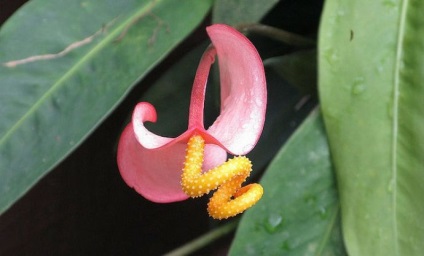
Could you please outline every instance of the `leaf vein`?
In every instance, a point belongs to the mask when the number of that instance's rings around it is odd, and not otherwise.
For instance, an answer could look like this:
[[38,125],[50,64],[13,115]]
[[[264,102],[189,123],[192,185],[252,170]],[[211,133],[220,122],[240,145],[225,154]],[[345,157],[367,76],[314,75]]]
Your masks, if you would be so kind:
[[156,0],[140,9],[139,11],[132,15],[124,22],[119,26],[114,29],[110,34],[105,37],[105,39],[95,46],[84,56],[78,61],[61,77],[39,98],[25,114],[6,132],[0,140],[0,145],[6,142],[9,137],[22,125],[24,121],[36,111],[42,104],[48,98],[59,88],[61,84],[77,70],[84,62],[101,49],[108,43],[114,39],[118,34],[121,31],[135,18],[151,10],[151,5],[157,4]]
[[392,172],[391,185],[393,185],[392,196],[392,202],[393,210],[392,208],[393,220],[393,229],[395,252],[396,255],[400,255],[399,250],[398,234],[397,211],[397,177],[398,171],[397,166],[398,162],[397,155],[398,142],[399,110],[400,79],[400,71],[402,68],[403,48],[405,32],[406,14],[407,12],[408,0],[402,1],[399,23],[399,31],[397,39],[397,46],[396,51],[394,79],[393,98],[393,108],[392,137]]

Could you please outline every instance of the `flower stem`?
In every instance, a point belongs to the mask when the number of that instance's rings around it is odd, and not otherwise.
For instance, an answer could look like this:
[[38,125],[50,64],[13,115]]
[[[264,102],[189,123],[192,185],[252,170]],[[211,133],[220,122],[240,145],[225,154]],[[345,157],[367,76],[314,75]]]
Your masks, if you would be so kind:
[[164,256],[178,256],[187,255],[194,252],[199,249],[211,243],[217,239],[231,232],[237,227],[239,220],[233,220],[195,239],[180,247],[169,252]]
[[315,46],[316,42],[309,38],[305,37],[274,27],[261,24],[253,23],[248,23],[244,24],[241,24],[235,27],[244,34],[251,33],[257,34],[259,35],[266,36],[275,40],[291,45],[301,47],[306,47]]

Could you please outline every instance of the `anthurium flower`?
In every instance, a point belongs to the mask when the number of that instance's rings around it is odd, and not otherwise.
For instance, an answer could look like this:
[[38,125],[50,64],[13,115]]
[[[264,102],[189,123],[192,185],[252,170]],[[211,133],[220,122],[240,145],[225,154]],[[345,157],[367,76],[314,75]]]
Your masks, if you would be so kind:
[[[241,188],[241,184],[250,173],[252,165],[246,157],[236,157],[226,162],[227,153],[234,155],[244,155],[251,151],[258,141],[264,125],[267,96],[265,76],[261,58],[252,43],[243,35],[231,27],[223,24],[216,24],[205,28],[213,44],[203,54],[194,80],[189,111],[189,121],[187,131],[175,138],[162,137],[151,132],[144,127],[144,122],[156,122],[157,116],[155,109],[151,104],[144,102],[139,103],[134,110],[131,123],[126,127],[121,136],[118,147],[118,165],[121,175],[126,183],[147,199],[155,202],[164,203],[185,200],[190,196],[196,197],[218,188],[207,207],[212,217],[221,219],[240,213],[258,201],[264,192],[259,184],[251,184]],[[210,68],[215,59],[217,55],[220,75],[221,101],[220,114],[212,125],[206,130],[203,123],[205,92]]]

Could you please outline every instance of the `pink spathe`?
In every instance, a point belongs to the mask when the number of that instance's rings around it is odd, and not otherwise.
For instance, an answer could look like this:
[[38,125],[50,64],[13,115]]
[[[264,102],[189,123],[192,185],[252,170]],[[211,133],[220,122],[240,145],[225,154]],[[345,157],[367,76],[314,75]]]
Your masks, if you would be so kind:
[[[216,24],[205,28],[213,44],[204,53],[198,67],[193,86],[189,112],[189,122],[187,131],[176,138],[163,137],[155,134],[146,129],[143,122],[156,122],[157,116],[155,109],[151,104],[144,102],[139,103],[134,110],[131,123],[126,127],[121,136],[118,147],[118,165],[121,175],[126,183],[148,200],[164,203],[184,200],[189,197],[183,192],[180,183],[182,170],[185,157],[185,148],[190,137],[195,134],[199,134],[204,138],[206,143],[203,169],[208,170],[225,162],[228,153],[235,155],[244,155],[251,151],[256,144],[262,132],[265,119],[267,96],[265,76],[262,61],[256,49],[246,37],[232,27],[221,24]],[[217,55],[220,75],[221,97],[221,107],[219,116],[209,128],[205,130],[203,122],[205,91],[210,68]]]

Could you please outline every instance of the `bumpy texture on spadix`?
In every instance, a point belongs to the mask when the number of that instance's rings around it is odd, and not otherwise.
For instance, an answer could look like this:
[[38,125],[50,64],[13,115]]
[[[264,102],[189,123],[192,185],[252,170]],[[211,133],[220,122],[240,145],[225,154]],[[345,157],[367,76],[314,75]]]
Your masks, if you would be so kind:
[[[181,174],[185,160],[185,149],[188,141],[195,134],[199,135],[205,140],[205,147],[203,155],[203,164],[198,164],[202,170],[211,170],[225,162],[227,157],[227,153],[234,155],[244,155],[251,151],[256,144],[262,132],[265,116],[267,97],[266,84],[263,65],[260,56],[250,41],[243,35],[227,25],[217,24],[206,28],[212,43],[206,50],[201,59],[194,80],[190,103],[188,129],[182,134],[176,138],[162,137],[151,132],[144,126],[144,122],[156,122],[157,117],[155,109],[151,104],[144,102],[139,103],[134,110],[131,123],[127,126],[121,136],[118,147],[118,167],[125,182],[143,196],[152,201],[162,203],[180,201],[188,198],[181,186]],[[205,129],[203,120],[206,86],[211,65],[215,62],[217,56],[220,75],[221,104],[219,116],[209,128]],[[229,171],[225,168],[220,171],[224,174]],[[223,166],[231,165],[232,159]],[[210,203],[210,208],[214,209],[214,203]]]
[[188,143],[181,182],[184,192],[191,197],[197,197],[210,192],[211,190],[218,189],[213,195],[208,205],[208,211],[211,217],[218,219],[222,219],[231,217],[241,213],[255,204],[263,196],[263,189],[261,185],[257,184],[253,184],[243,187],[241,185],[251,173],[252,167],[250,160],[243,156],[235,157],[229,160],[223,164],[202,174],[202,166],[204,154],[204,139],[199,135],[193,135],[190,139]]

